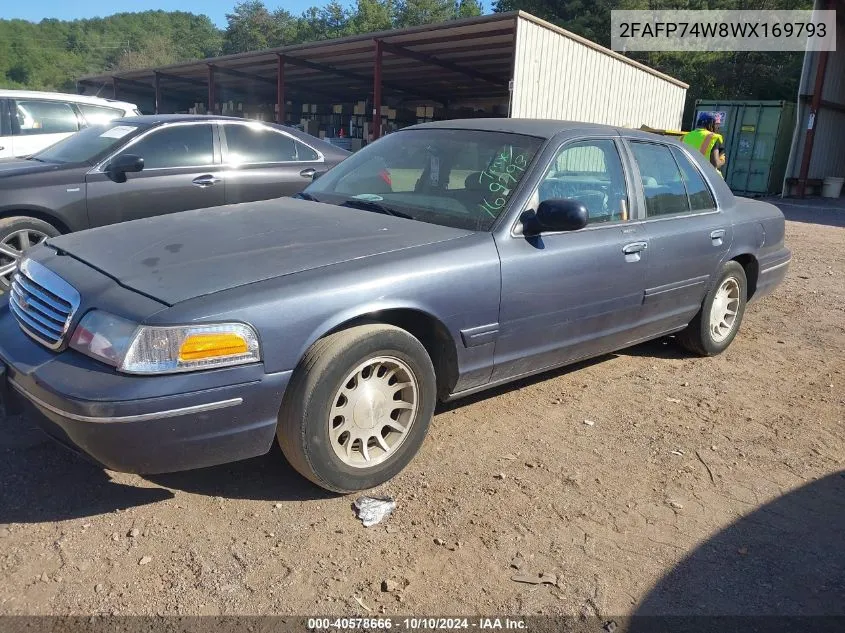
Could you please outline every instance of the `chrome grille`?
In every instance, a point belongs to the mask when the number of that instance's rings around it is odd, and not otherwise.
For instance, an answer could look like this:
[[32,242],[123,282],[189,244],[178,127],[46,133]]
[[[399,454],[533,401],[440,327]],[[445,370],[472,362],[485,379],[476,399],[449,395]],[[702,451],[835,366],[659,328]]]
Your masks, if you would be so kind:
[[42,265],[30,260],[24,259],[12,282],[9,298],[9,305],[21,329],[31,337],[51,350],[59,350],[64,344],[68,329],[80,302],[80,295],[75,289],[57,275]]

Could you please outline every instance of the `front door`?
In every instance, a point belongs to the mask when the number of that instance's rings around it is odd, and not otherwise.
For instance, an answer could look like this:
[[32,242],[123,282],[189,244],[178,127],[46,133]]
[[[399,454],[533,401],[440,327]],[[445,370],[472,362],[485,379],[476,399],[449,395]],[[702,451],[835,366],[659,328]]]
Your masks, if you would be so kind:
[[699,310],[708,287],[728,252],[732,238],[732,225],[719,209],[711,192],[699,170],[680,148],[660,143],[630,140],[628,144],[641,177],[646,209],[645,231],[651,244],[643,309],[645,318],[651,325],[652,333],[657,335],[686,325]]
[[232,122],[221,125],[223,142],[223,159],[226,169],[224,173],[227,204],[264,200],[293,195],[301,191],[310,183],[315,172],[325,170],[324,160],[316,151],[282,131],[260,124],[253,124]]
[[640,321],[649,246],[642,224],[630,216],[632,195],[620,157],[620,147],[613,137],[570,142],[563,145],[551,163],[530,204],[535,211],[540,201],[555,198],[576,199],[587,207],[590,219],[588,226],[578,231],[541,234],[535,238],[512,234],[497,242],[501,257],[502,285],[499,332],[495,354],[494,382],[595,355],[622,346],[634,339]]
[[209,122],[168,123],[138,137],[118,153],[142,156],[145,165],[141,172],[127,174],[126,182],[116,182],[102,170],[91,171],[86,178],[89,221],[92,227],[193,209],[219,206],[225,204],[224,184],[215,150],[214,125]]

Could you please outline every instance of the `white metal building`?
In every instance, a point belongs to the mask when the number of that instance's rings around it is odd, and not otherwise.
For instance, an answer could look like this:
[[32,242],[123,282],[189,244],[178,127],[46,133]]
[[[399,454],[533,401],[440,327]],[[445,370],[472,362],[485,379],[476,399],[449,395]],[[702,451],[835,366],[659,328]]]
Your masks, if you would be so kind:
[[575,120],[637,128],[644,124],[654,128],[681,129],[687,85],[673,78],[528,14],[520,13],[517,19],[511,116],[516,117]]
[[[356,134],[369,128],[369,138],[420,120],[457,118],[467,116],[503,116],[576,120],[631,127],[680,128],[687,84],[523,12],[511,12],[405,29],[394,30],[194,61],[169,66],[84,77],[77,81],[80,91],[130,99],[149,112],[179,112],[192,107],[213,112],[299,123],[306,118],[316,121],[314,128],[329,137],[344,121]],[[354,117],[366,118],[366,125],[355,121]],[[374,125],[374,114],[382,115]]]

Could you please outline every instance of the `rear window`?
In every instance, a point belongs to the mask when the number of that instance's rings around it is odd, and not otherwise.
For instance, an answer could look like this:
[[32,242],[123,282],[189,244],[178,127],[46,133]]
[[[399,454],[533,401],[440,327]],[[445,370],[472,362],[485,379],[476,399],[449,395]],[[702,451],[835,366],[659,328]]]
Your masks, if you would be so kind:
[[88,104],[76,104],[82,113],[87,125],[92,125],[105,124],[113,120],[123,116],[123,111],[119,109],[101,106],[97,106]]
[[24,136],[75,132],[79,130],[79,122],[76,114],[71,105],[65,102],[41,100],[22,100],[15,100],[15,109],[13,115],[13,121],[17,134]]

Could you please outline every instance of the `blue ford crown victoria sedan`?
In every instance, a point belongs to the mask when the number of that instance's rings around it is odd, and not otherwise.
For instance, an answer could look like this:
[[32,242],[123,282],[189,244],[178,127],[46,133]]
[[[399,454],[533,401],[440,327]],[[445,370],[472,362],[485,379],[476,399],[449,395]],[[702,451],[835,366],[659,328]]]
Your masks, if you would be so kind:
[[437,401],[457,398],[534,373],[670,334],[691,351],[705,357],[723,352],[737,335],[747,303],[771,292],[785,277],[791,256],[784,244],[784,217],[773,205],[735,197],[705,159],[670,139],[624,129],[568,122],[495,119],[424,124],[391,134],[345,160],[293,198],[190,211],[51,238],[21,260],[7,304],[0,307],[0,382],[7,408],[28,407],[51,436],[111,469],[146,474],[196,468],[265,454],[276,437],[287,459],[301,474],[326,489],[345,492],[369,488],[392,478],[410,462],[424,440]]

